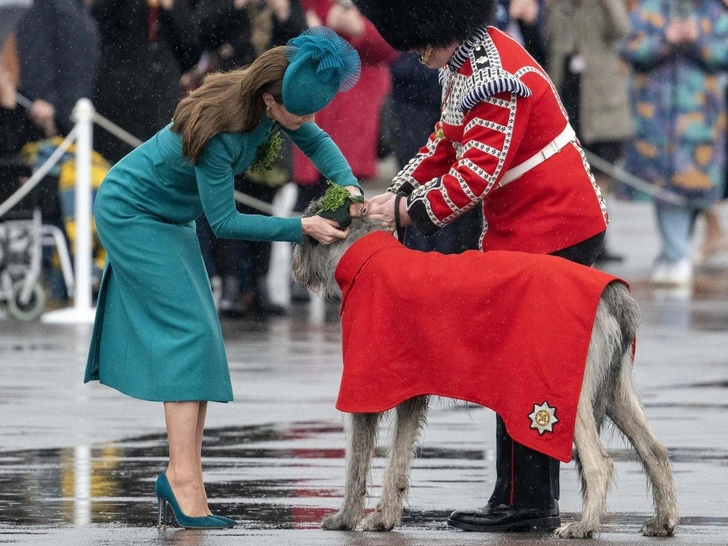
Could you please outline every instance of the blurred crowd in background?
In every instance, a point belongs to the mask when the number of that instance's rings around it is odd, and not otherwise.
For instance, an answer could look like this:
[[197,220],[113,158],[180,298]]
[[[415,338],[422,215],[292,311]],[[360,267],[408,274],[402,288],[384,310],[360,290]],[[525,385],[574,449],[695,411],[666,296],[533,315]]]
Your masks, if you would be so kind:
[[[423,67],[415,53],[398,53],[389,46],[349,0],[34,0],[0,51],[0,185],[11,189],[18,183],[17,159],[33,165],[44,157],[43,146],[51,146],[72,129],[71,112],[78,98],[90,97],[97,112],[141,140],[148,139],[169,122],[180,98],[198,86],[209,72],[244,67],[268,48],[281,45],[310,26],[326,25],[350,42],[362,56],[361,80],[350,92],[340,94],[315,120],[335,140],[364,186],[380,178],[380,166],[385,159],[402,167],[426,141],[440,115],[441,90],[436,72]],[[720,0],[498,0],[497,26],[517,39],[550,75],[576,132],[586,150],[679,197],[679,204],[654,200],[655,218],[661,241],[650,280],[657,286],[690,285],[694,266],[728,250],[728,243],[716,208],[725,197],[726,72],[728,68],[728,6]],[[287,312],[270,300],[266,281],[271,258],[271,243],[216,239],[203,218],[198,221],[198,233],[221,315],[263,317]],[[270,204],[281,187],[292,181],[298,186],[296,212],[323,193],[325,182],[304,155],[287,152],[271,171],[237,176],[235,183],[238,190]],[[73,232],[72,184],[64,183],[61,167],[51,172],[35,192],[45,222]],[[481,219],[474,214],[431,239],[409,231],[412,247],[462,252],[478,240]],[[98,126],[94,130],[94,150],[99,154],[94,183],[132,147]],[[609,198],[643,199],[647,197],[595,170],[598,184]],[[52,297],[62,302],[66,296],[61,283],[53,281],[54,258],[51,254],[44,259]],[[690,252],[694,222],[703,214],[706,228],[697,256]],[[601,263],[623,258],[607,239]],[[294,288],[293,299],[305,300],[309,295]],[[16,92],[31,101],[23,107],[16,100]],[[258,214],[258,210],[239,204],[240,212]]]

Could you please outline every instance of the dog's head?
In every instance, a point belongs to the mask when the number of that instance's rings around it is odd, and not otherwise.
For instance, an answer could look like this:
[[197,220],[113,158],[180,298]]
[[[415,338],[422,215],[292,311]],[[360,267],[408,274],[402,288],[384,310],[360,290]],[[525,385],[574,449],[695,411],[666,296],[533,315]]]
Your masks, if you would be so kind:
[[[335,298],[341,295],[340,289],[334,278],[334,274],[339,261],[348,248],[363,235],[384,229],[382,225],[371,220],[366,216],[356,216],[351,219],[349,235],[344,239],[336,241],[329,245],[320,244],[309,236],[304,236],[301,244],[295,246],[292,259],[292,275],[294,280],[316,293],[321,293],[328,298]],[[310,217],[318,213],[321,208],[322,198],[311,202],[303,214],[304,217]]]

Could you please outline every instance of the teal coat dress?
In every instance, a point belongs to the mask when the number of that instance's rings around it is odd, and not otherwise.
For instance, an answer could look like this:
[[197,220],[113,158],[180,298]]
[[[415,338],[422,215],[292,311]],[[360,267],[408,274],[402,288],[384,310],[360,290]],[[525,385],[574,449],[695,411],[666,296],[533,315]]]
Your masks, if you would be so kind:
[[[116,164],[109,172],[100,187],[93,205],[97,230],[108,256],[98,297],[96,316],[84,382],[96,380],[134,398],[156,401],[231,401],[233,396],[222,334],[193,221],[204,212],[217,237],[267,241],[300,242],[302,235],[301,219],[297,218],[279,218],[237,213],[234,201],[234,176],[244,171],[253,163],[258,148],[278,126],[265,117],[251,133],[220,133],[208,142],[196,167],[183,157],[181,137],[168,126]],[[359,186],[342,154],[326,133],[313,123],[307,123],[294,131],[282,129],[326,177],[342,185]]]

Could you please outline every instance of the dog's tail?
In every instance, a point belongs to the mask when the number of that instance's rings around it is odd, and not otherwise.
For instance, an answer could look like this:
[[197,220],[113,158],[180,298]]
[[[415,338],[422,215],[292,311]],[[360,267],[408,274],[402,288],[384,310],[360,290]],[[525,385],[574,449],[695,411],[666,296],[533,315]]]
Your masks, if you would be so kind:
[[609,284],[605,289],[602,295],[602,300],[606,305],[608,310],[616,319],[619,325],[621,333],[621,355],[627,354],[628,350],[631,354],[640,320],[640,314],[639,307],[627,288],[623,283],[615,281]]

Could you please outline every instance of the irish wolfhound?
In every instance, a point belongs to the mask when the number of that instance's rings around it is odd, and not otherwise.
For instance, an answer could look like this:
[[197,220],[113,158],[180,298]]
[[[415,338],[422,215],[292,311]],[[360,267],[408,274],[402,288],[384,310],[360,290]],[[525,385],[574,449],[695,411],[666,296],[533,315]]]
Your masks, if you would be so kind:
[[[631,444],[646,474],[652,490],[655,513],[640,529],[645,536],[666,536],[674,534],[678,521],[676,498],[668,452],[650,430],[635,387],[632,371],[632,344],[639,319],[638,306],[623,283],[614,282],[607,285],[601,296],[592,330],[574,429],[575,461],[582,482],[583,510],[580,520],[565,524],[554,531],[561,538],[591,538],[601,530],[601,518],[606,514],[606,497],[614,472],[614,465],[600,439],[600,432],[606,416]],[[420,429],[426,419],[428,396],[418,396],[396,405],[396,426],[384,474],[381,498],[375,509],[363,522],[364,531],[388,531],[400,522],[403,504],[409,492],[409,474]],[[331,530],[354,530],[364,516],[368,474],[381,413],[347,413],[347,473],[343,504],[339,510],[322,521],[323,528]],[[361,237],[383,227],[365,218],[354,218],[350,234],[346,239],[327,246],[313,244],[308,240],[294,250],[292,267],[296,280],[314,291],[330,296],[341,296],[341,291],[334,279],[334,273],[340,259],[350,246]],[[311,214],[317,210],[314,202],[306,213]]]

